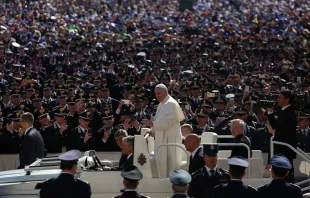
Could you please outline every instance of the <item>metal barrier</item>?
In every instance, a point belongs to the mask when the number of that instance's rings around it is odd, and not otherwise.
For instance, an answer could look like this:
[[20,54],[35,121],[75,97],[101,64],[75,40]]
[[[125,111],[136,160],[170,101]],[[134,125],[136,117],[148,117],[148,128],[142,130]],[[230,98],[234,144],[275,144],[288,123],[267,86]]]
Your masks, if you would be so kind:
[[156,152],[154,153],[155,157],[155,160],[157,168],[158,173],[158,177],[161,178],[159,167],[159,161],[157,160],[158,154],[157,156],[159,148],[163,147],[164,146],[168,147],[175,146],[180,148],[186,153],[187,157],[187,162],[189,162],[189,160],[190,156],[186,150],[183,146],[182,144],[173,143],[169,143],[167,144],[163,144],[159,145],[156,149]]
[[[300,157],[306,161],[306,162],[310,164],[310,157],[299,148],[295,149],[294,147],[289,144],[282,142],[277,141],[273,141],[274,137],[275,136],[272,136],[270,142],[270,154],[272,158],[274,155],[274,144],[285,146],[289,148],[293,151]],[[304,184],[308,182],[310,182],[310,179],[309,179],[296,183],[294,184],[296,185],[300,185]],[[303,192],[310,189],[310,186],[304,188],[302,188],[301,191]]]
[[[248,154],[248,160],[249,166],[247,170],[247,177],[250,178],[251,178],[251,166],[250,162],[251,156],[251,151],[248,145],[247,145],[243,143],[210,143],[211,145],[226,146],[243,146],[247,148]],[[170,147],[168,146],[175,146],[180,148],[186,153],[187,157],[187,161],[189,162],[190,155],[188,153],[182,145],[174,143],[170,143],[166,144],[162,144],[160,145],[156,148],[155,157],[156,164],[159,178],[160,178],[159,166],[159,162],[157,157],[158,149],[164,146]],[[202,143],[201,145],[203,145]]]

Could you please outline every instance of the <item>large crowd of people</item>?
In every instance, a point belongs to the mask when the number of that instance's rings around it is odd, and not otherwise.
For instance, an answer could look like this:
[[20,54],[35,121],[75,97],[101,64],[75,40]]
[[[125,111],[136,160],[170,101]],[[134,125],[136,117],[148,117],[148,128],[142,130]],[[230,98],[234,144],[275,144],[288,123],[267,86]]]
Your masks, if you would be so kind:
[[[142,133],[140,129],[150,126],[142,120],[153,120],[159,103],[156,99],[154,91],[156,86],[161,83],[167,87],[169,95],[177,101],[182,109],[185,119],[181,120],[183,140],[187,150],[195,155],[200,135],[204,132],[210,131],[222,135],[234,135],[233,141],[245,143],[254,150],[270,151],[270,138],[275,134],[275,140],[284,142],[310,153],[310,132],[309,128],[310,98],[309,94],[310,78],[308,74],[310,59],[310,34],[309,5],[307,0],[249,1],[211,0],[163,0],[119,1],[105,0],[53,1],[48,0],[34,1],[11,0],[0,5],[0,153],[5,154],[19,153],[22,148],[25,130],[31,125],[40,133],[47,153],[60,153],[71,150],[121,151],[123,129],[130,136]],[[291,163],[295,156],[285,149],[275,148],[275,152],[285,154]],[[232,150],[232,157],[237,156],[247,157],[247,151],[239,148]],[[26,121],[20,118],[28,111],[33,115],[33,121],[27,112]],[[232,142],[229,138],[221,142]],[[270,167],[269,159],[266,168]]]

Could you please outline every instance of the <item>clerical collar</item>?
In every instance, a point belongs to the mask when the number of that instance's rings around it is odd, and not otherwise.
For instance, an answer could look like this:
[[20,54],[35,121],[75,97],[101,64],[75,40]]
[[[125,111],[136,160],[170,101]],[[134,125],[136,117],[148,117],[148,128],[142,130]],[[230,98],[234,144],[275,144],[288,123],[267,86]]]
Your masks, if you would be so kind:
[[169,95],[165,96],[167,97],[160,103],[162,104],[166,103],[169,98]]

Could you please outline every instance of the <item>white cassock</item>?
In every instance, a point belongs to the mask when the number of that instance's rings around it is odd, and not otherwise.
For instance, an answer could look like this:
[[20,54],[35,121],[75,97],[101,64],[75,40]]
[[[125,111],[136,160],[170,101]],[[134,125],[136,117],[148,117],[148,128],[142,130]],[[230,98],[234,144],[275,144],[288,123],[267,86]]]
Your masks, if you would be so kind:
[[[183,113],[177,101],[168,95],[158,106],[152,130],[155,132],[155,153],[158,146],[162,144],[172,143],[176,143],[182,145],[182,141],[180,121],[181,121],[185,118]],[[170,146],[168,147],[162,147],[158,150],[157,156],[159,164],[160,178],[167,178],[170,172],[175,169],[180,167],[181,160],[183,151],[179,147]]]

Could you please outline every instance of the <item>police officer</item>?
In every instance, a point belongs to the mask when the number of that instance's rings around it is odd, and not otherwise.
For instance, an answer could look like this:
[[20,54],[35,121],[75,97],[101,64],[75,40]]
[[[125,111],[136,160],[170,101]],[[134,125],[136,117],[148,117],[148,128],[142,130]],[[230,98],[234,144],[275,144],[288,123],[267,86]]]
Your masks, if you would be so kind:
[[293,198],[303,198],[302,193],[300,187],[297,186],[293,184],[289,183],[286,182],[285,177],[289,174],[289,170],[293,167],[292,166],[290,162],[284,155],[279,154],[274,156],[271,158],[270,163],[272,166],[272,171],[271,169],[273,179],[270,184],[267,184],[258,188],[259,196],[259,197],[270,198],[278,197]]
[[43,183],[37,185],[35,189],[40,189],[40,197],[43,198],[56,198],[54,197],[63,198],[91,198],[91,187],[89,183],[78,179],[73,178],[75,173],[76,173],[78,160],[81,154],[79,150],[72,150],[62,154],[57,158],[61,160],[60,167],[62,171],[60,175],[56,178],[49,179]]
[[213,198],[236,198],[234,197],[243,198],[256,198],[258,197],[258,193],[256,189],[250,186],[244,185],[242,181],[242,179],[245,175],[245,171],[249,164],[245,159],[239,156],[235,156],[237,157],[233,157],[228,160],[229,168],[230,181],[226,184],[223,184],[218,186],[214,188],[213,193]]
[[125,186],[124,192],[120,195],[113,197],[116,198],[149,198],[146,196],[144,196],[138,193],[136,190],[139,184],[139,179],[140,181],[143,177],[143,175],[142,173],[136,166],[132,165],[128,165],[122,170],[121,175],[124,179],[123,182],[124,188]]
[[229,176],[227,171],[223,169],[217,167],[217,161],[218,145],[206,144],[203,145],[204,158],[205,166],[192,174],[192,181],[189,188],[188,193],[189,197],[202,198],[202,197],[207,198],[212,197],[212,192],[214,187],[220,184],[227,183],[229,180]]
[[191,181],[191,177],[189,173],[181,169],[178,169],[171,171],[169,175],[170,182],[172,183],[172,188],[174,195],[170,198],[189,198],[186,192],[188,188],[188,186]]
[[298,112],[297,116],[298,120],[298,127],[296,137],[297,135],[297,143],[298,147],[304,151],[305,152],[309,152],[310,150],[310,142],[309,144],[310,138],[309,121],[310,115],[303,112]]

